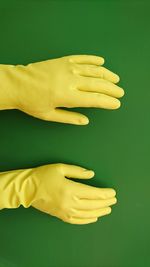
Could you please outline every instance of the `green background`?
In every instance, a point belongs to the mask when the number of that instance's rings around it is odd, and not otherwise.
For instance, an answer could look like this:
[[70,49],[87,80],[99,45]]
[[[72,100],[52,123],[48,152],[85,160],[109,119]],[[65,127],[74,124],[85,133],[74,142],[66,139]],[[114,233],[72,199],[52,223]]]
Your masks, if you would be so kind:
[[0,111],[0,171],[32,167],[48,163],[61,162],[80,165],[95,170],[96,176],[87,183],[95,186],[112,187],[117,190],[118,204],[114,207],[111,215],[103,217],[96,223],[82,226],[68,224],[31,208],[27,209],[21,208],[14,210],[4,210],[0,212],[0,267],[121,267],[150,267],[150,167],[150,85],[149,66],[150,56],[149,52],[150,44],[150,1],[65,1],[0,1],[0,63],[11,64],[23,64],[73,54],[94,54],[103,56],[106,61],[105,66],[121,76],[120,86],[124,88],[126,93],[123,99],[121,109],[114,111],[91,109],[77,109],[90,117],[90,124],[86,126],[77,126],[46,122],[30,117],[18,111]]

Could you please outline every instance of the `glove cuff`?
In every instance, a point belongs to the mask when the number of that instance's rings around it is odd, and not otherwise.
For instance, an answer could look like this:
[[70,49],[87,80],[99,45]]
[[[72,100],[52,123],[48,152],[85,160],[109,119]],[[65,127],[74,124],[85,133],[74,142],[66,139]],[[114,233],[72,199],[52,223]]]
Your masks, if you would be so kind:
[[26,170],[22,170],[12,171],[0,173],[0,209],[9,208],[17,208],[21,205],[22,205],[26,208],[28,208],[32,203],[36,194],[37,190],[37,185],[35,179],[33,179],[33,170],[31,169],[24,169]]

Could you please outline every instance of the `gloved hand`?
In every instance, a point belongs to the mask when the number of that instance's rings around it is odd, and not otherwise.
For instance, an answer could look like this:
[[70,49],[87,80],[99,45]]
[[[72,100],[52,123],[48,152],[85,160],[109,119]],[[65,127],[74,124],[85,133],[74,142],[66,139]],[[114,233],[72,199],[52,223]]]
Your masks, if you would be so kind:
[[58,164],[52,164],[30,169],[11,171],[0,173],[0,209],[9,208],[18,208],[21,204],[26,208],[32,206],[41,211],[57,217],[66,222],[74,224],[86,224],[96,222],[99,217],[109,214],[111,210],[110,206],[116,203],[115,190],[109,188],[103,189],[90,186],[73,181],[66,178],[72,178],[89,179],[94,176],[94,172],[85,169],[78,166],[70,165],[60,163]]
[[61,109],[61,107],[71,108],[78,107],[90,107],[110,109],[116,109],[120,107],[120,102],[117,98],[123,97],[124,93],[123,89],[114,84],[119,81],[119,77],[115,74],[103,67],[104,59],[98,56],[84,55],[75,55],[73,56],[66,56],[61,58],[44,61],[37,63],[30,64],[26,66],[20,65],[12,66],[14,65],[0,65],[0,109],[18,109],[30,115],[44,120],[83,125],[89,122],[87,117],[82,114]]

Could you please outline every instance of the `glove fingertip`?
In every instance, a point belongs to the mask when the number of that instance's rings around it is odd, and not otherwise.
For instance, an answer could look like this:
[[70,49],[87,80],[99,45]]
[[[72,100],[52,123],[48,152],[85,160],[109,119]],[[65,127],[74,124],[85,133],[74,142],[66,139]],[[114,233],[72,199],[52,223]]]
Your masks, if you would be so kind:
[[80,125],[85,125],[89,124],[89,119],[85,116],[83,116],[79,118],[78,123]]
[[105,60],[102,56],[101,59],[100,65],[103,65],[105,62]]
[[86,170],[85,173],[86,171],[86,177],[89,178],[93,178],[95,174],[94,171],[90,170]]

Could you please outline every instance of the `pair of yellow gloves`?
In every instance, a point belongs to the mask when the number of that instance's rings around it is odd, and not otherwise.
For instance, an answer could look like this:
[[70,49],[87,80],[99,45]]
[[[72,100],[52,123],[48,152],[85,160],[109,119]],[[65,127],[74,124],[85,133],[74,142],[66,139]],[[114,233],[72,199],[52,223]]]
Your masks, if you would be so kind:
[[[102,66],[105,60],[102,57],[89,55],[73,55],[31,64],[26,66],[20,65],[0,65],[0,110],[7,109],[18,109],[32,116],[49,121],[54,121],[79,125],[86,125],[89,121],[87,117],[79,113],[61,109],[64,107],[68,108],[79,107],[90,107],[110,109],[116,109],[120,107],[120,101],[117,99],[124,95],[124,90],[115,84],[119,82],[119,76]],[[86,224],[96,222],[99,217],[109,214],[111,210],[110,206],[116,203],[115,190],[110,188],[98,188],[76,182],[66,178],[91,179],[94,175],[94,171],[77,166],[59,163],[57,164],[51,164],[29,169],[9,171],[0,173],[0,209],[9,208],[18,208],[21,204],[27,209],[30,205],[41,211],[57,217],[66,222],[74,224]]]

